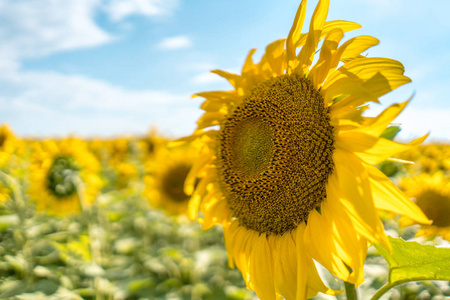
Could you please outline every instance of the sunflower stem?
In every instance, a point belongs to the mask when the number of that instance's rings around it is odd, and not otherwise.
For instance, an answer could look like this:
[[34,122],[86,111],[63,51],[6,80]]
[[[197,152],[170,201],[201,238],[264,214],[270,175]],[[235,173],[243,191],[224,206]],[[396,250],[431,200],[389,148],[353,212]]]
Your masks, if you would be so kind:
[[0,171],[0,181],[2,181],[10,188],[12,193],[12,197],[14,201],[14,206],[17,214],[22,224],[26,220],[25,209],[25,203],[23,197],[22,191],[20,186],[16,179],[6,173],[2,171]]
[[359,299],[357,297],[355,286],[354,284],[346,282],[344,282],[345,286],[345,288],[347,300],[355,300]]
[[413,277],[415,278],[410,278],[391,283],[387,283],[383,286],[372,296],[371,300],[376,300],[380,299],[383,295],[391,289],[397,286],[408,282],[417,281],[425,281],[430,279],[426,277]]
[[[91,216],[92,210],[87,208],[87,204],[85,198],[85,189],[84,184],[82,180],[79,176],[74,176],[73,181],[77,191],[78,195],[79,203],[82,216],[87,227],[89,242],[90,246],[91,258],[92,263],[101,267],[102,261],[101,246],[101,242],[99,238],[98,233],[94,234],[91,221]],[[103,296],[101,292],[98,287],[100,279],[99,275],[93,278],[93,283],[96,294],[95,300],[102,300]]]

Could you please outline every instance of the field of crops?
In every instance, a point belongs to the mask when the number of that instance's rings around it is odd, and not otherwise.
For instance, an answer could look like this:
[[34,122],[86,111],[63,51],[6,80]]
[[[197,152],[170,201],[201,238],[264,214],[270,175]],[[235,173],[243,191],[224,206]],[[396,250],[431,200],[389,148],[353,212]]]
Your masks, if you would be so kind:
[[[254,292],[247,290],[240,271],[229,267],[221,227],[217,226],[205,231],[198,222],[189,220],[187,214],[189,197],[183,192],[184,181],[198,152],[195,144],[177,144],[153,132],[146,136],[103,139],[81,139],[74,137],[49,140],[19,138],[4,124],[0,134],[0,299],[256,299]],[[411,197],[427,212],[425,194],[433,200],[435,225],[422,227],[387,213],[381,215],[387,234],[409,240],[414,239],[427,244],[448,245],[450,230],[448,222],[450,146],[442,144],[428,144],[404,153],[397,161],[386,161],[377,166]],[[448,281],[404,284],[391,293],[392,299],[443,299],[450,294]],[[374,248],[370,248],[365,266],[366,278],[360,290],[364,300],[387,281],[388,266]],[[342,288],[342,282],[335,280],[323,270],[323,274],[332,288]],[[318,299],[329,297],[319,294]]]

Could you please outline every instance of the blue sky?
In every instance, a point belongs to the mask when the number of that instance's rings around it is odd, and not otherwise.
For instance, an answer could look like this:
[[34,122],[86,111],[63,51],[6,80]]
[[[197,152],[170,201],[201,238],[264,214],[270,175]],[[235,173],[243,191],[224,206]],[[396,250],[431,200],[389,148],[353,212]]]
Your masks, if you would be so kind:
[[[0,0],[0,122],[9,124],[16,133],[23,136],[64,136],[70,134],[79,134],[85,136],[111,136],[125,134],[145,134],[155,125],[161,133],[176,137],[191,133],[200,114],[200,99],[191,99],[190,95],[201,91],[230,88],[227,82],[209,71],[216,68],[238,73],[250,48],[259,48],[255,58],[259,57],[267,44],[276,39],[287,36],[300,1],[236,0]],[[400,137],[411,138],[431,131],[430,141],[450,141],[450,103],[447,99],[450,94],[450,47],[448,14],[450,2],[446,0],[437,0],[430,2],[415,0],[331,0],[328,20],[344,19],[360,23],[364,28],[348,34],[348,38],[358,35],[371,35],[380,39],[380,44],[368,51],[368,56],[383,56],[399,60],[405,65],[406,75],[412,78],[413,82],[384,97],[382,106],[373,105],[373,113],[378,112],[388,104],[405,100],[415,93],[414,99],[398,119],[403,128]],[[308,23],[317,1],[308,1]]]

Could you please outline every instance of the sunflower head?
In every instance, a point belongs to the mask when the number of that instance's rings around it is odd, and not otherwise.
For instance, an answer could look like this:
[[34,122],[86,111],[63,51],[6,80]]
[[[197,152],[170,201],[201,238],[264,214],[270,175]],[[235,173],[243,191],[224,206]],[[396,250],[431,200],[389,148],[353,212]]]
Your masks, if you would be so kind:
[[[415,176],[405,177],[400,180],[399,185],[409,197],[413,198],[417,204],[428,218],[432,221],[432,224],[426,225],[422,225],[421,230],[416,234],[430,238],[437,236],[441,236],[450,241],[450,178],[442,172],[437,172],[432,175],[424,173]],[[413,224],[414,221],[406,217],[401,220],[401,224],[405,226]]]
[[6,124],[3,124],[0,128],[0,149],[4,149],[3,148],[7,141],[14,138],[14,134],[12,132]]
[[163,209],[170,214],[177,215],[182,214],[186,214],[189,197],[184,190],[184,183],[189,172],[192,166],[192,162],[195,158],[195,152],[193,147],[189,145],[178,147],[160,147],[154,158],[146,162],[146,176],[144,177],[145,187],[144,194],[153,207]]
[[77,165],[74,157],[70,156],[59,156],[54,158],[52,164],[49,169],[47,175],[48,189],[52,192],[55,197],[59,198],[63,198],[68,197],[76,193],[76,189],[74,179],[80,169]]
[[275,299],[278,294],[287,299],[302,299],[313,296],[319,291],[330,294],[336,293],[323,284],[314,265],[314,259],[343,281],[359,284],[363,281],[363,266],[368,244],[378,243],[390,248],[377,209],[408,215],[420,222],[429,222],[420,209],[401,193],[385,175],[374,166],[422,142],[425,136],[404,145],[386,138],[382,135],[394,119],[406,106],[409,101],[392,105],[375,117],[364,117],[370,102],[378,103],[381,96],[410,81],[404,74],[404,67],[400,62],[386,58],[373,58],[363,55],[367,49],[378,44],[378,39],[368,36],[358,36],[342,42],[345,32],[360,28],[359,24],[346,21],[326,21],[329,0],[320,0],[313,14],[308,32],[302,33],[306,10],[306,1],[302,1],[296,14],[293,25],[287,37],[270,43],[257,64],[253,60],[254,49],[249,52],[240,75],[218,70],[212,71],[230,82],[233,90],[204,92],[194,95],[205,98],[201,107],[205,112],[197,122],[197,131],[180,141],[197,141],[201,146],[200,153],[186,179],[185,191],[192,196],[189,205],[189,217],[200,220],[205,230],[217,224],[223,225],[226,245],[231,265],[239,267],[249,288],[254,289],[260,298]]
[[[4,166],[9,162],[11,157],[17,150],[21,150],[22,146],[23,146],[20,140],[16,138],[12,131],[11,132],[10,128],[5,124],[0,127],[0,166]],[[17,154],[21,154],[23,153],[19,153]]]
[[30,197],[36,204],[37,210],[46,211],[50,214],[57,215],[65,215],[69,213],[76,213],[80,211],[80,204],[84,205],[88,205],[94,201],[95,197],[102,185],[102,182],[98,175],[100,167],[99,163],[95,157],[89,152],[86,145],[82,140],[74,138],[69,138],[58,141],[54,140],[46,140],[41,142],[37,142],[32,145],[33,150],[32,152],[30,170],[30,186],[28,190]]
[[282,234],[297,227],[300,222],[305,222],[310,211],[320,205],[326,194],[326,182],[333,169],[332,153],[333,149],[333,128],[330,123],[328,109],[323,104],[323,97],[312,87],[310,82],[297,74],[289,74],[276,77],[265,81],[255,87],[242,104],[225,118],[218,139],[218,167],[221,171],[219,179],[230,209],[243,226],[264,233]]

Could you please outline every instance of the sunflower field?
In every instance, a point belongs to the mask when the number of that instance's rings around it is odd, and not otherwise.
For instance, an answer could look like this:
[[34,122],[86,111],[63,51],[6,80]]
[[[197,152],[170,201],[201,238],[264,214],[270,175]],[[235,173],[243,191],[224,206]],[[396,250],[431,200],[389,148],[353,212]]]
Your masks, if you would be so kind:
[[367,50],[380,42],[377,38],[363,35],[344,40],[344,33],[362,28],[360,24],[344,20],[326,21],[330,0],[319,0],[305,33],[306,3],[302,0],[287,37],[270,43],[256,63],[253,58],[256,49],[251,49],[240,72],[212,71],[230,83],[232,89],[196,93],[202,112],[191,135],[174,138],[165,136],[154,129],[144,136],[123,136],[112,138],[91,138],[75,136],[43,139],[17,136],[7,124],[0,126],[0,299],[93,299],[97,300],[154,299],[260,299],[264,300],[355,299],[450,299],[450,144],[426,140],[429,134],[406,141],[397,136],[401,128],[395,120],[413,98],[389,105],[376,115],[371,114],[371,105],[390,92],[410,82],[402,63],[394,59],[368,56]]
[[[221,227],[216,226],[204,232],[199,224],[186,218],[189,198],[183,191],[184,182],[194,158],[196,144],[172,145],[170,140],[152,133],[145,137],[130,137],[85,140],[73,137],[55,140],[23,139],[14,135],[7,126],[2,125],[1,133],[0,274],[0,299],[258,299],[253,291],[247,290],[241,272],[228,266]],[[417,198],[417,203],[429,217],[435,220],[434,225],[420,227],[403,218],[387,213],[381,215],[386,230],[389,235],[432,245],[448,245],[449,234],[450,188],[448,177],[450,166],[450,144],[426,144],[405,153],[400,157],[415,164],[386,161],[377,166],[410,196]],[[443,299],[450,296],[450,285],[444,281],[425,281],[403,284],[390,292],[390,299]],[[365,266],[366,278],[360,289],[363,300],[370,296],[388,280],[388,265],[373,246],[368,253]],[[322,270],[331,287],[338,288],[343,284]],[[318,299],[329,297],[319,293]]]

